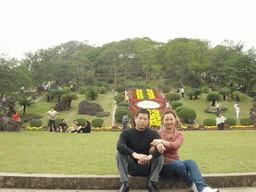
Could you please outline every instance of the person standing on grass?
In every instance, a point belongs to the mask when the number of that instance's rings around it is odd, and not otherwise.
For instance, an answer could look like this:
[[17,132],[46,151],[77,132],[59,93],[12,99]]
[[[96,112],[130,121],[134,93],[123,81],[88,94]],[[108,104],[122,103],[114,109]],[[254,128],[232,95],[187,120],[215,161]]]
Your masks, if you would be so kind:
[[236,101],[234,105],[235,113],[237,116],[236,110],[238,103]]
[[221,130],[221,119],[218,114],[216,120],[216,125],[218,130]]
[[158,181],[158,177],[163,165],[163,157],[156,148],[149,153],[150,143],[155,139],[160,139],[159,134],[155,131],[148,128],[150,115],[148,109],[140,109],[137,113],[135,117],[136,126],[130,129],[122,131],[117,142],[117,147],[116,162],[120,177],[120,182],[122,182],[122,185],[118,192],[125,192],[129,191],[129,187],[128,174],[134,176],[143,176],[145,177],[150,176],[148,186],[149,191],[154,192],[158,192],[156,184]]
[[184,93],[185,91],[183,87],[180,89],[180,92],[182,96],[183,99],[184,97]]
[[162,122],[164,126],[164,129],[157,131],[162,139],[155,139],[151,144],[152,146],[150,150],[157,148],[160,153],[164,154],[164,164],[162,169],[160,173],[160,177],[168,178],[172,178],[174,175],[178,175],[194,192],[219,192],[219,189],[212,189],[206,184],[204,182],[203,178],[197,165],[192,159],[185,160],[185,161],[180,160],[178,152],[179,149],[183,143],[185,138],[184,134],[176,129],[175,126],[176,120],[176,116],[174,112],[169,110],[164,113],[162,117]]
[[123,117],[122,118],[122,124],[123,130],[127,129],[127,125],[129,121],[129,118],[127,114],[125,113]]
[[49,120],[50,132],[52,132],[52,125],[54,128],[56,133],[57,131],[57,127],[55,121],[58,115],[58,112],[54,110],[54,107],[50,107],[52,108],[46,113],[46,117],[47,116]]
[[240,111],[239,105],[237,105],[236,110],[236,118],[239,119],[239,115]]
[[225,117],[223,113],[222,113],[220,118],[221,124],[221,130],[224,130],[224,122],[225,122],[227,118]]
[[217,101],[216,107],[216,111],[217,117],[219,115],[220,105],[219,101],[218,103]]

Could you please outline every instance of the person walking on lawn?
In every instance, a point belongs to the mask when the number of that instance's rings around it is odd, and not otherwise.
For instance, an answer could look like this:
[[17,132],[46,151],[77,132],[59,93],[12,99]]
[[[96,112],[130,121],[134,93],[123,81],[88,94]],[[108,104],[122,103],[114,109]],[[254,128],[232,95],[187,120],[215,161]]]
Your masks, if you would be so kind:
[[58,115],[58,112],[54,110],[54,107],[50,107],[52,108],[46,113],[46,117],[47,116],[49,120],[50,132],[52,132],[52,125],[54,128],[56,133],[57,131],[57,127],[55,121]]
[[159,134],[155,131],[148,128],[150,115],[148,109],[140,109],[135,116],[135,120],[136,126],[130,129],[122,131],[117,142],[117,147],[116,162],[120,177],[120,182],[122,182],[122,185],[118,192],[125,192],[129,191],[129,187],[128,174],[134,176],[142,176],[146,177],[150,176],[148,186],[148,190],[151,192],[158,192],[156,184],[158,181],[158,177],[163,165],[163,156],[159,153],[158,149],[152,150],[150,154],[149,150],[151,146],[150,143],[155,139],[160,139]]

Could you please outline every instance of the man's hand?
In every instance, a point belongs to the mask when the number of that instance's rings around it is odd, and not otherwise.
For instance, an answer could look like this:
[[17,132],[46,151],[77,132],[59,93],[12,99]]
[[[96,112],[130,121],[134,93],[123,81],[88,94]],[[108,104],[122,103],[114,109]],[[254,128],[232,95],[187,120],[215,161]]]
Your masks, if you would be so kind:
[[162,140],[163,139],[154,139],[153,142],[150,143],[150,145],[156,146],[160,144],[161,144]]
[[166,149],[164,145],[163,144],[159,144],[158,146],[157,144],[157,148],[159,152],[159,153],[163,154]]
[[142,165],[146,163],[152,159],[154,157],[151,155],[147,155],[149,156],[146,156],[144,161],[139,160],[138,163],[138,164]]
[[155,149],[156,147],[152,145],[149,150],[149,153],[152,153]]
[[146,156],[148,155],[143,154],[139,154],[135,152],[133,154],[132,152],[132,157],[135,159],[142,161],[144,161]]

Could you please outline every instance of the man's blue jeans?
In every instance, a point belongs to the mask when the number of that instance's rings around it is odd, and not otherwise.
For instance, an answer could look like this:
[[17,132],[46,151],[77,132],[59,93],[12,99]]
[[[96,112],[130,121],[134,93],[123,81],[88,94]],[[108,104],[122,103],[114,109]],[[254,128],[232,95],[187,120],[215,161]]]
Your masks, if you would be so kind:
[[164,164],[162,170],[160,174],[161,177],[170,178],[174,176],[174,175],[178,175],[190,188],[194,182],[199,192],[203,190],[204,188],[208,186],[208,185],[205,184],[202,176],[198,167],[194,161],[190,159],[189,159],[184,161],[178,160],[177,160]]

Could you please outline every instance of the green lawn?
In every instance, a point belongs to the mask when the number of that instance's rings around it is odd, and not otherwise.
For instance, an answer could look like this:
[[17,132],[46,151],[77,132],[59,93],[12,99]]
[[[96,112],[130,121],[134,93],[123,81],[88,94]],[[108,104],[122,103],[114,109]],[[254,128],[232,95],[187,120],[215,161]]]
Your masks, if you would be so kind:
[[[211,118],[216,119],[216,114],[214,114],[208,113],[204,111],[207,106],[211,106],[212,102],[206,102],[206,98],[207,94],[202,94],[202,95],[197,98],[199,99],[195,99],[191,100],[186,96],[180,100],[183,104],[183,105],[195,110],[197,115],[196,122],[197,120],[198,124],[203,124],[203,121],[207,118]],[[241,94],[239,103],[240,111],[239,119],[244,118],[249,118],[249,113],[253,104],[250,98],[243,94]],[[236,119],[234,107],[235,100],[232,99],[228,97],[227,96],[225,101],[220,101],[221,107],[225,107],[229,110],[227,110],[223,112],[226,117]],[[238,119],[237,121],[237,125],[240,125],[240,121]]]
[[[96,116],[83,115],[79,115],[77,114],[78,110],[78,105],[82,100],[86,100],[85,96],[83,95],[79,95],[78,93],[78,100],[73,100],[71,104],[71,107],[69,111],[65,111],[59,112],[59,114],[58,118],[62,119],[62,118],[66,119],[67,124],[72,127],[73,121],[74,119],[79,118],[85,118],[85,119],[90,121],[91,122]],[[108,117],[103,117],[104,122],[103,126],[107,126],[105,127],[111,126],[112,115],[114,99],[114,92],[107,92],[107,94],[99,94],[98,98],[95,100],[88,100],[89,102],[94,103],[99,103],[102,107],[104,110],[104,112],[110,112],[110,116]],[[43,96],[43,98],[30,108],[26,108],[26,114],[35,114],[43,116],[42,120],[43,124],[43,125],[47,125],[47,116],[45,115],[47,111],[49,111],[51,106],[55,106],[57,102],[56,102],[55,98],[49,102],[47,102],[47,98]],[[22,118],[23,109],[18,113]],[[25,123],[23,124],[30,127],[30,123]],[[21,106],[17,105],[17,109],[21,108],[19,107]]]
[[[58,174],[98,175],[118,175],[115,161],[116,145],[120,132],[93,132],[89,134],[75,134],[33,131],[24,131],[19,133],[9,132],[0,132],[1,147],[0,154],[0,172],[31,173]],[[191,131],[183,132],[186,137],[184,144],[179,151],[181,160],[190,159],[194,159],[198,165],[202,173],[221,173],[244,172],[256,172],[256,130],[244,130],[236,131]]]

